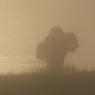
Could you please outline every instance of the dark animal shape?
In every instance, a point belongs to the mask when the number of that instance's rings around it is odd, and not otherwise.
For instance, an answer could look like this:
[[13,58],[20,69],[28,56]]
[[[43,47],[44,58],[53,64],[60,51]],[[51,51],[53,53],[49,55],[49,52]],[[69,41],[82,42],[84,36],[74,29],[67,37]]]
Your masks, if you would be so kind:
[[38,58],[42,60],[46,60],[47,64],[48,71],[58,72],[62,72],[63,68],[64,61],[65,57],[68,53],[72,52],[78,48],[79,46],[77,38],[75,34],[73,33],[64,33],[62,29],[59,27],[53,27],[50,32],[50,33],[45,39],[43,42],[39,43],[36,50],[36,54],[37,58]]

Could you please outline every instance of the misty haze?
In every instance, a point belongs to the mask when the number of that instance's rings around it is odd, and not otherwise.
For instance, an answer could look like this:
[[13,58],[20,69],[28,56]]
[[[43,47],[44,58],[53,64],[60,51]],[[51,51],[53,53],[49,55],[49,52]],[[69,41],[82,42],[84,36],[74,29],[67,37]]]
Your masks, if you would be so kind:
[[0,0],[0,95],[91,95],[95,94],[94,88],[95,90],[95,42],[94,44],[95,36],[95,1],[93,0]]

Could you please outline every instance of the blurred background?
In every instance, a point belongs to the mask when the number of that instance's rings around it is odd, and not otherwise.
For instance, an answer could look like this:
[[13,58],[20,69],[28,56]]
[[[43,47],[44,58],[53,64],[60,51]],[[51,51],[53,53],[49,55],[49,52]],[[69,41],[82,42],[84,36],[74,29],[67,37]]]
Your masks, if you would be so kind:
[[18,74],[23,72],[27,72],[34,71],[44,66],[44,64],[38,63],[38,61],[35,56],[35,50],[38,43],[43,40],[50,31],[50,29],[54,26],[58,26],[62,27],[64,32],[74,32],[77,36],[79,41],[80,47],[73,53],[69,54],[66,58],[65,63],[68,64],[74,64],[75,67],[81,70],[95,70],[95,57],[94,59],[95,53],[95,41],[94,43],[95,37],[95,5],[94,7],[95,1],[93,0],[0,0],[0,74],[6,74],[11,73]]

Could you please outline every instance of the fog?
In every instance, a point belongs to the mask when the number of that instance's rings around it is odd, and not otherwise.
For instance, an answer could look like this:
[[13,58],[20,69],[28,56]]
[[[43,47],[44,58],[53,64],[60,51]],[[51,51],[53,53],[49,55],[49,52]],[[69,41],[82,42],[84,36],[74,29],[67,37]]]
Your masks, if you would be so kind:
[[[35,66],[36,62],[35,53],[35,49],[38,43],[43,40],[45,36],[49,33],[50,29],[54,26],[61,26],[65,33],[70,32],[74,32],[77,36],[79,41],[80,47],[75,52],[68,55],[66,59],[66,63],[73,64],[80,69],[92,70],[95,69],[95,57],[94,59],[95,53],[95,45],[94,41],[95,29],[94,24],[95,26],[95,7],[94,5],[95,1],[93,0],[1,0],[0,3],[0,68],[5,68],[1,71],[2,73],[4,69],[9,68],[13,68],[18,70],[18,68],[22,69],[23,67],[22,63],[23,64],[29,64],[29,68],[30,66]],[[14,67],[14,64],[19,64],[18,67]]]

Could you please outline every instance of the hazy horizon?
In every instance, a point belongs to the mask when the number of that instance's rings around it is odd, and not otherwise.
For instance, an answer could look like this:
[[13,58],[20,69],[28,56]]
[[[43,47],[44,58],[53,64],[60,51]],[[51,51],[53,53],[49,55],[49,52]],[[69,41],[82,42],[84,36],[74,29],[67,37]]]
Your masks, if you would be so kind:
[[[15,63],[19,65],[20,63],[19,68],[23,68],[23,63],[26,64],[31,64],[31,66],[33,66],[31,62],[36,59],[35,56],[35,50],[36,46],[40,41],[44,39],[45,36],[49,33],[50,29],[54,26],[58,26],[62,27],[63,31],[66,32],[73,32],[77,35],[79,42],[80,46],[78,50],[75,52],[69,55],[66,59],[66,63],[70,63],[75,65],[76,66],[81,69],[91,70],[95,70],[95,57],[94,59],[95,53],[95,42],[94,44],[95,36],[94,38],[95,32],[95,26],[94,28],[95,22],[95,7],[94,5],[95,1],[93,0],[45,0],[1,0],[0,3],[0,29],[0,70],[2,67],[2,71],[6,68],[12,68],[13,70]],[[25,60],[25,56],[27,56],[26,58]],[[18,72],[18,68],[17,66],[17,70]]]

